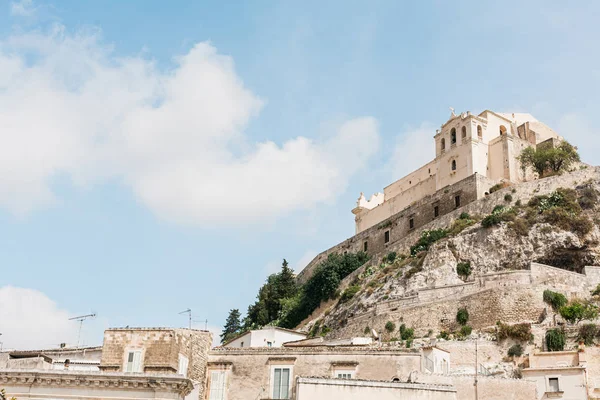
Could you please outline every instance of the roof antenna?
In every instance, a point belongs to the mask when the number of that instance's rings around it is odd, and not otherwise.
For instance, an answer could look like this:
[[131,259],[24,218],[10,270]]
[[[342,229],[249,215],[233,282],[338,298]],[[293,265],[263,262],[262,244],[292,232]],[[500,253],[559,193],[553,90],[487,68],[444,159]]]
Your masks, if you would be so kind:
[[96,317],[96,313],[90,313],[92,314],[83,315],[75,317],[69,318],[69,320],[75,320],[80,322],[79,326],[77,342],[77,349],[79,346],[80,340],[83,322],[88,318],[94,318]]
[[189,308],[183,311],[178,313],[179,314],[188,314],[189,324],[189,328],[191,331],[192,327],[192,310]]

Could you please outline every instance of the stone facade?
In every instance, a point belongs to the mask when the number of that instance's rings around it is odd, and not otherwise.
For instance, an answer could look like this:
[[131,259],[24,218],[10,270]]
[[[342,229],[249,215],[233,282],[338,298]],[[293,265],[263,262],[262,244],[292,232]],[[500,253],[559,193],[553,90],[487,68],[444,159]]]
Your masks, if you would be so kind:
[[204,392],[204,380],[206,369],[207,355],[212,343],[212,338],[210,332],[186,329],[156,328],[113,328],[105,331],[104,342],[100,367],[101,371],[112,372],[123,372],[127,361],[127,356],[130,351],[141,351],[141,358],[142,372],[147,373],[172,374],[182,373],[179,369],[181,355],[187,359],[187,377],[198,383],[198,390],[201,397]]
[[105,373],[97,372],[67,371],[21,370],[0,369],[0,387],[5,389],[8,397],[15,397],[20,400],[27,399],[60,399],[101,400],[109,399],[136,400],[182,400],[192,392],[193,384],[189,379],[176,375],[138,375],[116,372]]
[[209,391],[211,371],[225,371],[226,392],[229,400],[264,399],[272,398],[274,366],[283,366],[291,369],[290,379],[292,399],[296,392],[296,377],[320,377],[331,378],[336,376],[336,372],[341,371],[352,374],[355,379],[386,381],[390,382],[395,378],[405,383],[413,371],[419,371],[421,367],[421,357],[419,352],[398,349],[394,350],[351,346],[351,347],[257,348],[215,348],[209,354],[207,381]]
[[362,193],[354,210],[357,234],[376,225],[425,197],[429,196],[476,173],[495,182],[505,181],[520,182],[532,176],[524,176],[517,158],[523,149],[543,142],[545,146],[557,144],[562,138],[548,127],[529,114],[499,113],[487,110],[476,116],[468,112],[458,115],[452,114],[450,118],[436,133],[434,139],[436,150],[435,159],[413,172],[386,187],[383,194],[379,193],[372,196],[368,202]]

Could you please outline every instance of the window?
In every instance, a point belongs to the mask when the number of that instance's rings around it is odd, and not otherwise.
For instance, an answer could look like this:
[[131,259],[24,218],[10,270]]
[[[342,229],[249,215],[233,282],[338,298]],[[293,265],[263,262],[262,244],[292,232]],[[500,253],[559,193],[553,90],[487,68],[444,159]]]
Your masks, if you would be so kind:
[[552,392],[559,392],[559,385],[558,378],[549,378],[549,391]]
[[507,131],[506,127],[502,125],[500,125],[499,130],[500,135],[506,135]]
[[457,129],[453,128],[451,130],[451,144],[455,144],[456,142],[456,130]]
[[409,229],[413,229],[414,227],[414,220],[415,219],[411,218],[409,220]]
[[291,369],[284,367],[275,367],[272,369],[273,395],[272,399],[289,399],[290,391],[290,387]]
[[482,128],[479,124],[477,127],[477,131],[478,139],[482,140]]
[[455,197],[455,206],[456,208],[460,207],[460,196],[458,195],[456,196]]
[[211,371],[210,375],[209,392],[209,400],[225,400],[225,387],[226,371]]
[[353,379],[352,373],[351,371],[348,371],[344,372],[338,372],[337,374],[337,378],[340,379]]
[[267,342],[267,347],[270,347],[268,348],[272,347],[272,342],[268,341]]
[[141,369],[141,351],[130,351],[128,354],[127,362],[125,372],[142,372]]
[[463,140],[466,139],[467,133],[466,128],[464,125],[461,129],[461,137]]
[[388,229],[386,232],[385,230],[384,237],[384,243],[388,243],[390,240],[390,232]]
[[243,341],[240,343],[240,347],[244,347],[244,343]]
[[456,160],[452,160],[451,167],[453,172],[454,171],[456,170]]
[[441,140],[441,151],[443,152],[445,149],[445,140],[443,137]]
[[178,370],[178,374],[182,375],[185,377],[187,377],[188,364],[188,358],[180,354],[179,357],[179,363]]
[[363,246],[363,251],[366,252],[367,252],[368,248],[368,242],[366,241],[364,241]]
[[434,206],[434,218],[437,218],[439,215],[439,206]]

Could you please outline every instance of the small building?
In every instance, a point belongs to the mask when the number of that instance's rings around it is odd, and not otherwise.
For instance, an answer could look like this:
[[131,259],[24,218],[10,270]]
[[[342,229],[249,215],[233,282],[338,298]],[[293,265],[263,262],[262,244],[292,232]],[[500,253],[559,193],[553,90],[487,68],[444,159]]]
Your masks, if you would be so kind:
[[296,331],[272,326],[266,326],[259,330],[251,330],[239,335],[223,344],[223,347],[237,348],[248,347],[282,347],[284,343],[306,339],[307,335],[306,333]]
[[456,389],[451,385],[417,383],[364,380],[356,380],[321,378],[297,378],[296,388],[297,386],[296,400],[329,400],[333,399],[356,400],[391,400],[402,399],[425,400],[457,400]]
[[423,361],[422,370],[434,374],[448,374],[450,369],[450,353],[447,351],[436,346],[425,346],[421,348],[423,354],[422,361]]
[[558,351],[554,352],[541,352],[535,353],[529,356],[529,363],[530,367],[523,369],[523,378],[527,380],[535,382],[538,400],[545,399],[556,399],[581,400],[588,399],[587,392],[585,353],[576,351]]

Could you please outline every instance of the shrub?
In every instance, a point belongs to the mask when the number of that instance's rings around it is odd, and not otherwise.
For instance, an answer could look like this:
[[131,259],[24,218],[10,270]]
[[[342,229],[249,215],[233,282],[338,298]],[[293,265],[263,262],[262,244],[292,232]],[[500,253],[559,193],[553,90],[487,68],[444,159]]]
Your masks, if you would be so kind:
[[596,190],[592,188],[588,187],[582,190],[581,195],[578,199],[578,203],[582,209],[593,209],[598,201],[598,194]]
[[476,222],[474,219],[465,219],[459,218],[453,222],[448,231],[448,235],[454,236],[458,234],[464,230],[466,228],[472,225]]
[[469,319],[469,314],[466,308],[461,308],[457,311],[456,320],[460,325],[466,325]]
[[331,328],[327,326],[323,326],[321,331],[320,336],[322,336],[322,337],[327,335],[331,330]]
[[559,309],[567,304],[567,298],[563,294],[549,290],[544,290],[543,295],[543,301],[551,306],[554,311],[558,312]]
[[433,230],[426,230],[422,232],[421,236],[415,245],[411,246],[410,250],[411,256],[415,256],[416,254],[423,251],[427,251],[432,244],[441,239],[447,236],[447,231],[444,229],[435,229]]
[[412,340],[414,337],[414,329],[412,328],[406,328],[405,324],[401,324],[399,329],[400,335],[402,340]]
[[463,279],[467,279],[470,275],[472,271],[471,266],[469,261],[465,262],[459,262],[457,265],[456,270],[457,274],[463,278]]
[[523,353],[523,349],[521,345],[519,344],[515,344],[509,348],[508,351],[508,356],[513,357],[518,357],[522,355]]
[[468,325],[463,325],[460,330],[460,334],[462,337],[466,337],[470,335],[472,332],[472,327]]
[[579,236],[583,236],[591,231],[593,227],[592,221],[587,216],[578,214],[559,207],[551,207],[543,212],[543,221],[567,231],[571,231]]
[[459,217],[459,219],[464,220],[470,220],[471,218],[471,217],[468,213],[464,212],[462,212]]
[[321,327],[321,321],[319,320],[315,322],[315,323],[309,332],[309,336],[312,337],[314,337],[318,335]]
[[489,192],[490,194],[509,186],[510,186],[510,183],[506,182],[501,182],[497,184],[496,184],[491,187],[490,186]]
[[504,221],[510,221],[514,220],[516,215],[515,211],[511,207],[507,208],[501,205],[497,205],[493,210],[491,214],[483,218],[481,225],[487,228],[492,226],[497,225]]
[[598,284],[595,289],[591,291],[591,295],[594,296],[600,296],[600,284]]
[[516,233],[521,236],[528,236],[530,228],[530,226],[527,220],[522,218],[517,218],[509,224],[509,227]]
[[419,266],[414,266],[409,269],[404,276],[404,279],[407,280],[409,279],[417,273],[423,271],[422,264]]
[[590,303],[585,302],[573,301],[572,303],[566,306],[561,307],[559,310],[560,315],[567,321],[571,323],[577,323],[583,320],[590,320],[594,319],[598,317],[598,307]]
[[511,194],[506,194],[504,197],[504,201],[509,203],[512,202],[513,198]]
[[551,329],[547,331],[545,336],[546,344],[548,351],[560,351],[564,350],[564,348],[566,341],[566,337],[565,333],[561,329],[555,328],[556,329]]
[[525,342],[530,340],[532,336],[531,325],[530,323],[521,323],[510,325],[499,322],[497,324],[497,337],[499,341],[503,340],[510,337],[511,338],[520,341]]
[[368,326],[366,326],[363,331],[363,334],[368,335],[366,334],[371,334],[371,328]]
[[523,202],[519,199],[515,202],[515,206],[517,207],[521,207],[522,203]]
[[413,340],[411,339],[410,339],[406,341],[406,348],[408,348],[412,347]]
[[394,331],[396,327],[396,325],[391,321],[387,321],[385,325],[385,330],[390,333]]
[[447,340],[449,339],[449,333],[446,331],[441,331],[438,335],[437,337],[442,339]]
[[597,325],[591,323],[589,324],[585,324],[579,327],[578,340],[584,341],[585,345],[590,346],[594,344],[594,339],[600,332]]
[[359,285],[352,285],[354,286],[349,286],[342,294],[340,298],[340,303],[344,303],[348,301],[353,298],[355,294],[359,292],[361,288]]
[[387,254],[386,259],[388,263],[392,263],[396,260],[397,254],[397,253],[393,251]]

